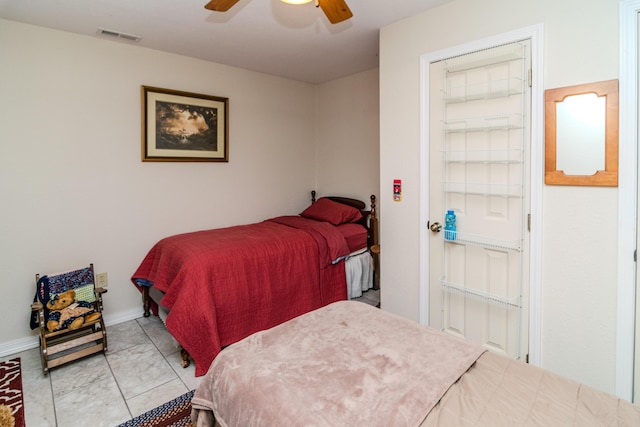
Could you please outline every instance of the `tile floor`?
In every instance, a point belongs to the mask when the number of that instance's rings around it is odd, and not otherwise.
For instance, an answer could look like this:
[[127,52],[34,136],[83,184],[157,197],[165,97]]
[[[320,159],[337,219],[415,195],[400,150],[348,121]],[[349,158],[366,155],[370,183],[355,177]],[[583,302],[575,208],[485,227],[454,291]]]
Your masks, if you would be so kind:
[[[194,376],[194,364],[185,369],[180,366],[181,359],[178,345],[168,332],[158,317],[141,318],[108,327],[108,353],[79,360],[52,370],[48,376],[43,376],[38,348],[0,358],[4,360],[21,357],[26,427],[85,427],[112,427],[154,408],[197,387],[201,379]],[[358,300],[374,306],[379,303],[379,291],[368,291]]]
[[170,335],[158,317],[147,318],[141,318],[108,327],[108,352],[83,359],[51,370],[48,376],[43,375],[38,348],[1,358],[4,360],[19,356],[21,360],[26,426],[31,427],[115,426],[197,387],[199,379],[194,376],[194,366],[182,369],[178,344]]

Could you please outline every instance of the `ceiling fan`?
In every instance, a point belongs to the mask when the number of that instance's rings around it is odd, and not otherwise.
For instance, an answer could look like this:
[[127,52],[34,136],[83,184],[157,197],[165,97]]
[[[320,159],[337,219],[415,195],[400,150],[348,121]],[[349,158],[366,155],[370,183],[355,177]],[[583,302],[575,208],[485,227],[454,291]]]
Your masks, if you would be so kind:
[[[353,15],[346,3],[345,0],[315,0],[315,6],[321,8],[331,23],[334,24],[344,21],[352,17]],[[224,12],[228,10],[240,0],[210,0],[205,6],[206,9],[219,12]],[[293,1],[281,0],[286,3],[299,4],[309,3],[312,0],[299,0]]]

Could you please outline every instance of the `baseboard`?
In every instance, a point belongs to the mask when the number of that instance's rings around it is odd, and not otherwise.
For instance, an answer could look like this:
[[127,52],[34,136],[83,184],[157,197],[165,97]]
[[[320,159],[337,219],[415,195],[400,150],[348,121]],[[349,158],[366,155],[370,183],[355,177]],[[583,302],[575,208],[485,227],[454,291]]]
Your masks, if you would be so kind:
[[39,341],[38,336],[33,336],[24,338],[4,343],[0,343],[0,357],[4,357],[8,356],[38,347],[39,345]]
[[106,326],[114,325],[128,321],[137,319],[143,316],[143,311],[142,307],[124,312],[116,313],[104,316],[106,317],[104,318]]
[[[0,343],[0,357],[4,357],[39,347],[39,340],[38,335],[22,338],[4,343]],[[129,311],[107,315],[104,318],[106,326],[114,325],[139,318],[143,316],[143,308],[137,308]]]

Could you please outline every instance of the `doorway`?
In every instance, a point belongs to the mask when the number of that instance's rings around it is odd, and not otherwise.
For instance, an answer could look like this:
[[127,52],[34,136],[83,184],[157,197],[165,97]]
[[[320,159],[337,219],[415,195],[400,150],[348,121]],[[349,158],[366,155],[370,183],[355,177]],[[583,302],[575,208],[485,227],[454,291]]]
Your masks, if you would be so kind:
[[640,89],[638,84],[640,64],[640,0],[623,0],[620,5],[620,84],[619,88],[620,114],[619,140],[618,253],[618,270],[616,370],[616,396],[638,404],[640,393],[640,317],[637,310],[640,305],[640,294],[637,290],[639,280],[636,261],[639,224],[637,213],[639,209],[637,192],[640,185],[637,172],[638,162],[638,134]]
[[[425,226],[421,233],[421,285],[420,322],[477,342],[494,351],[540,365],[540,287],[539,278],[541,222],[542,109],[541,54],[542,26],[537,26],[422,56],[422,103],[423,119],[421,217]],[[443,224],[445,209],[457,211],[459,219],[456,239],[444,238],[438,227]]]

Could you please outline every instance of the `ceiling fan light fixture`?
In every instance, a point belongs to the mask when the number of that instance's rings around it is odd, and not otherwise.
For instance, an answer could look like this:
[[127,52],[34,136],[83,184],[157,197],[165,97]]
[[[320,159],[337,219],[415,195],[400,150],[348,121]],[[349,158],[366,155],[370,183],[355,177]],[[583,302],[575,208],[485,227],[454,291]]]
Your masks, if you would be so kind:
[[300,5],[309,3],[314,0],[281,0],[283,3],[295,5]]
[[[315,0],[315,6],[321,8],[331,24],[336,24],[351,18],[353,15],[346,2],[346,0],[321,0]],[[228,10],[240,0],[210,0],[205,6],[206,9],[218,12],[224,12]],[[295,5],[300,5],[309,3],[314,0],[280,0],[284,3]]]

